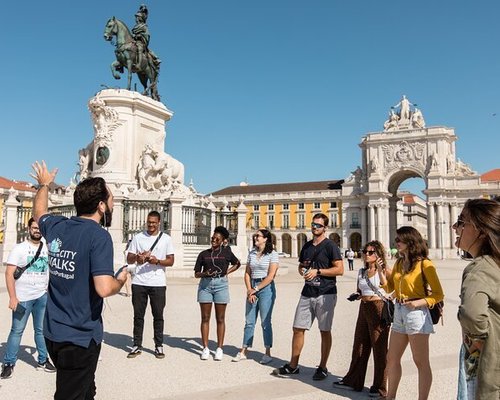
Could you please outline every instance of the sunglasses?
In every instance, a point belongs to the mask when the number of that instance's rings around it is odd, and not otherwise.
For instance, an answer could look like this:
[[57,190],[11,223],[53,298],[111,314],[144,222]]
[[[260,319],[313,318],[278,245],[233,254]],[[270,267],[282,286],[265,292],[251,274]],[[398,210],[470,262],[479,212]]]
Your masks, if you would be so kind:
[[312,222],[314,223],[311,223],[311,227],[315,229],[318,229],[323,228],[326,226],[321,224],[316,223]]
[[397,237],[393,240],[397,243],[403,243],[403,241],[398,237]]
[[261,234],[254,234],[253,237],[255,239],[260,237],[264,238],[265,237]]
[[362,252],[363,254],[371,256],[371,255],[376,254],[376,251],[372,250],[362,250]]

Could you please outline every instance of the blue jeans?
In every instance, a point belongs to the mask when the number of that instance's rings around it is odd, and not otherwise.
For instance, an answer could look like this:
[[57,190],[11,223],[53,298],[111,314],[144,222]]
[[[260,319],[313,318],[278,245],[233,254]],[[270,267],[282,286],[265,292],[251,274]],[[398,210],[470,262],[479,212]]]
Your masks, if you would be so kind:
[[[246,306],[246,319],[244,331],[243,347],[252,347],[256,322],[258,314],[260,314],[261,322],[263,333],[264,344],[266,348],[271,348],[273,343],[272,321],[271,321],[274,304],[276,297],[276,291],[274,281],[265,287],[257,292],[257,301],[252,304],[247,299]],[[251,279],[252,287],[254,287],[260,283],[263,279]]]
[[6,351],[4,357],[4,364],[15,365],[17,359],[17,355],[20,345],[21,339],[29,317],[31,313],[33,316],[34,337],[38,355],[38,363],[45,363],[47,360],[47,350],[43,333],[43,324],[45,311],[47,300],[47,293],[37,299],[21,302],[19,303],[27,310],[22,314],[12,311],[12,325],[6,345]]

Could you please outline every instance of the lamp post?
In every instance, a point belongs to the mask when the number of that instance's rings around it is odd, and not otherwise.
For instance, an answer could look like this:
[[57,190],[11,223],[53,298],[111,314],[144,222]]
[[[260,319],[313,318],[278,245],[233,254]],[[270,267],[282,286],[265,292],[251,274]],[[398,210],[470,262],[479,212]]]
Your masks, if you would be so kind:
[[441,256],[441,260],[445,259],[444,258],[444,250],[443,245],[444,247],[443,232],[443,227],[446,223],[446,221],[438,221],[437,223],[439,226],[439,231],[440,235],[439,242]]

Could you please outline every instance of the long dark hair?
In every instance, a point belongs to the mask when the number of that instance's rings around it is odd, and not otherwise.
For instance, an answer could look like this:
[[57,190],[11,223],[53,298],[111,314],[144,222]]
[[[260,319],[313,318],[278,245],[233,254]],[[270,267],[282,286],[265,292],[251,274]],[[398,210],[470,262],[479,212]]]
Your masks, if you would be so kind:
[[[363,252],[365,252],[366,251],[368,247],[373,247],[375,250],[378,257],[382,259],[384,265],[387,265],[386,255],[386,251],[385,248],[382,243],[377,240],[373,240],[365,244],[363,248]],[[366,262],[365,265],[365,269],[369,267],[368,266]]]
[[[417,262],[428,258],[428,249],[427,245],[422,236],[417,229],[409,226],[403,226],[396,231],[398,237],[401,242],[407,245],[407,253],[409,268],[406,272],[410,272],[414,267]],[[400,254],[400,257],[404,259],[405,255]],[[403,267],[404,269],[404,262]]]
[[500,202],[495,200],[483,199],[470,199],[465,203],[464,208],[465,214],[469,217],[470,221],[474,226],[482,235],[482,240],[478,255],[490,255],[495,261],[500,268]]
[[[263,236],[263,237],[267,239],[265,245],[264,249],[262,254],[269,254],[273,251],[273,247],[272,236],[270,231],[266,229],[259,229],[258,232],[260,232]],[[254,247],[255,245],[255,240],[254,242]]]

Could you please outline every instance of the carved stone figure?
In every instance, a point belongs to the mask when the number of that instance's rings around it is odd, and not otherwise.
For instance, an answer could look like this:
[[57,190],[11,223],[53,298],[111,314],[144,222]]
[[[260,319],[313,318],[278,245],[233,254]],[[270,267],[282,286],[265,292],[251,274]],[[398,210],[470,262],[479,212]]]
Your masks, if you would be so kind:
[[404,94],[402,98],[399,103],[392,107],[394,109],[398,107],[400,107],[399,116],[400,120],[409,120],[410,116],[410,105],[415,106],[417,106],[416,105],[409,102],[409,101]]
[[124,73],[124,67],[128,70],[127,90],[131,90],[131,85],[132,73],[136,73],[140,81],[144,88],[143,94],[159,101],[160,97],[157,89],[157,85],[160,66],[160,59],[148,48],[150,36],[146,22],[148,15],[148,11],[145,5],[141,5],[138,12],[135,14],[136,24],[133,29],[133,36],[125,23],[114,17],[110,18],[106,24],[104,34],[105,40],[110,41],[116,36],[116,47],[115,51],[116,59],[111,65],[112,74],[115,79],[120,79],[120,73]]
[[411,123],[413,128],[424,128],[425,126],[425,121],[422,114],[421,110],[415,107],[415,109],[411,117]]
[[372,173],[374,173],[378,172],[379,166],[378,158],[375,156],[373,156],[370,162],[370,169]]
[[149,191],[158,190],[165,191],[177,189],[183,183],[184,177],[184,165],[166,153],[154,150],[150,145],[146,145],[142,153],[137,170],[137,174],[140,188]]
[[96,146],[107,146],[111,144],[113,131],[121,124],[117,111],[110,107],[106,106],[105,102],[97,96],[89,100],[88,107],[91,113],[95,135]]
[[97,148],[95,159],[96,164],[100,165],[104,165],[108,160],[110,155],[110,151],[108,147],[104,146],[101,146]]
[[475,175],[475,173],[471,168],[470,166],[458,159],[456,163],[455,170],[456,175],[463,176],[471,176]]
[[89,175],[89,158],[90,158],[88,150],[85,148],[79,150],[79,160],[78,164],[79,168],[79,179],[80,181],[86,179]]
[[449,153],[447,156],[447,174],[451,174],[455,173],[455,158],[453,154]]
[[438,169],[439,165],[437,155],[435,152],[433,152],[430,157],[429,160],[429,166],[430,170],[434,170],[434,171]]
[[384,122],[384,131],[389,131],[396,130],[398,127],[398,122],[399,118],[397,114],[395,113],[393,109],[392,108],[389,112],[389,117],[387,118],[389,119]]

